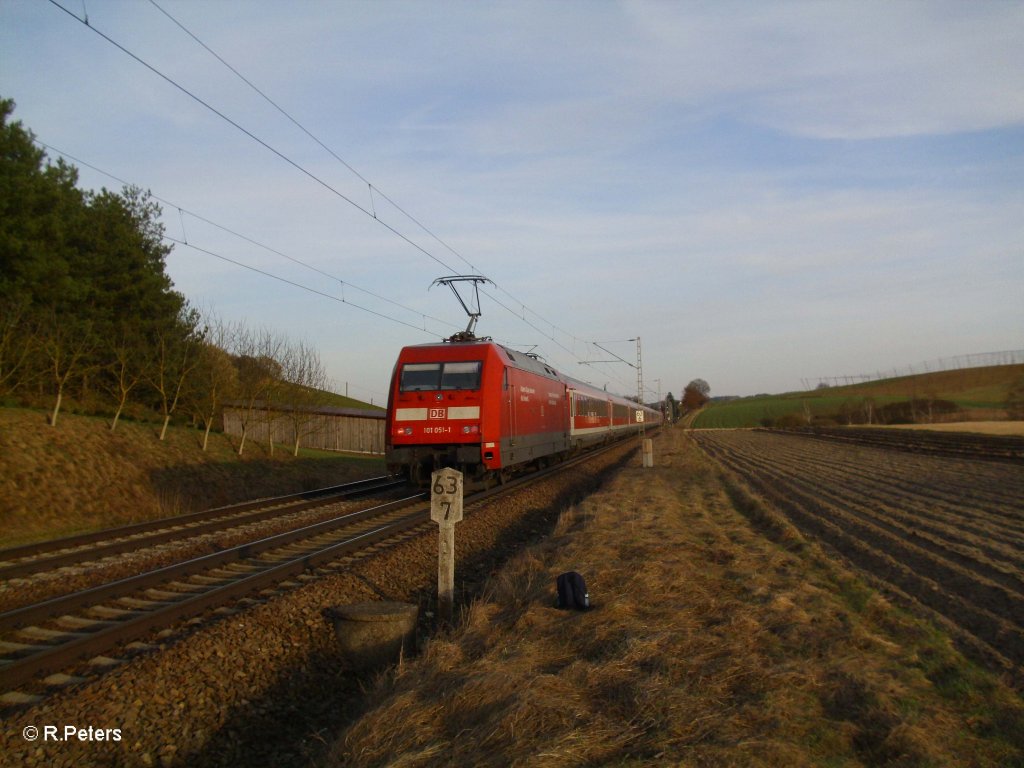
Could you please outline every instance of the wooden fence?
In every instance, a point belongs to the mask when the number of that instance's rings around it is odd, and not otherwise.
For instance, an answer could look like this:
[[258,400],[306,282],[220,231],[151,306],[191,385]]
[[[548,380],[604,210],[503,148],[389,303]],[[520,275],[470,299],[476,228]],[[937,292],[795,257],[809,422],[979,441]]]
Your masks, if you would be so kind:
[[261,404],[251,410],[234,404],[225,406],[223,413],[223,429],[226,434],[241,437],[244,426],[248,440],[266,443],[272,438],[275,444],[290,447],[294,445],[296,432],[300,435],[300,447],[324,450],[376,454],[384,454],[385,411],[324,407],[313,410],[294,409],[285,407],[267,408]]

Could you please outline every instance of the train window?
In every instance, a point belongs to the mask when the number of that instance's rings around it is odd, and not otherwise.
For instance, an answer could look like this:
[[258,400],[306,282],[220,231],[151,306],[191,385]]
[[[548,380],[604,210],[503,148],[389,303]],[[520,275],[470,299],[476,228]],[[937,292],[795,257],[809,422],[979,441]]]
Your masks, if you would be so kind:
[[433,390],[439,389],[441,370],[441,363],[406,363],[402,369],[400,387],[401,391],[410,391]]
[[482,363],[478,361],[472,362],[450,362],[444,364],[440,388],[447,390],[475,390],[480,388],[480,375]]
[[471,362],[423,363],[407,363],[402,368],[400,383],[400,390],[404,392],[434,390],[479,390],[482,364],[479,360]]

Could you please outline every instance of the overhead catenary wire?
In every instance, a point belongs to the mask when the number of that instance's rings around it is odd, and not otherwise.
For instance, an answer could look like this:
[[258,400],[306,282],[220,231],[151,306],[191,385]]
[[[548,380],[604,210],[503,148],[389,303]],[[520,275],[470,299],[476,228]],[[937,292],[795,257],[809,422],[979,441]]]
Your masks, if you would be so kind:
[[[425,332],[436,337],[441,336],[404,320],[367,308],[344,297],[344,286],[349,287],[423,318],[457,330],[460,326],[409,307],[338,277],[195,212],[149,191],[152,198],[179,212],[182,229],[182,239],[164,235],[164,239],[278,281],[345,304],[383,319]],[[265,271],[189,242],[185,233],[184,214],[312,271],[338,283],[342,288],[342,297],[338,297]],[[44,149],[62,156],[78,164],[128,187],[138,185],[35,137],[34,142]],[[538,328],[523,317],[525,323],[539,332]],[[505,341],[506,346],[522,346]]]
[[313,294],[356,308],[380,318],[395,322],[418,331],[427,333],[437,338],[441,338],[440,334],[432,333],[420,327],[354,303],[342,297],[338,297],[320,290],[313,288],[244,263],[223,255],[165,234],[163,239],[186,247],[281,282],[298,288]]
[[[375,220],[379,220],[374,202],[374,191],[425,233],[476,273],[484,272],[395,201],[324,142],[251,80],[203,41],[191,30],[154,0],[148,0],[151,4],[196,43],[205,50],[303,133],[358,178],[367,185],[370,202],[370,210],[361,209]],[[577,360],[577,355],[554,337],[555,330],[577,341],[578,337],[548,320],[522,302],[500,285],[494,287],[524,309],[522,316],[484,289],[484,294],[499,306],[522,320],[534,330],[560,347]],[[552,333],[547,333],[526,319],[526,311],[551,327]],[[445,265],[450,271],[455,272],[452,267]]]
[[[190,246],[185,230],[184,215],[186,214],[195,219],[323,276],[338,283],[342,289],[346,286],[360,292],[410,313],[457,330],[461,326],[424,313],[343,279],[248,236],[166,199],[149,191],[149,195],[155,200],[178,211],[182,229],[182,241],[167,237],[168,240]],[[128,187],[137,185],[34,137],[34,142],[43,148],[60,155],[78,164]],[[396,318],[377,312],[373,313],[379,316],[403,324],[409,324]],[[349,305],[362,309],[360,305],[345,301]],[[249,268],[243,264],[238,265]]]
[[[466,264],[477,271],[476,267],[420,221],[401,206],[339,155],[247,77],[204,42],[200,38],[154,0],[149,2],[186,34],[221,63],[308,137],[363,182],[367,185],[370,199],[370,210],[368,214],[377,219],[373,196],[374,191],[427,234]],[[454,269],[449,266],[449,270],[455,273]]]
[[[425,327],[427,320],[458,330],[460,326],[412,308],[338,277],[224,225],[149,191],[151,197],[169,208],[178,211],[182,229],[182,238],[177,238],[164,234],[163,239],[277,281],[346,305],[385,320],[426,333],[434,338],[443,338],[443,334],[432,332]],[[234,259],[189,241],[185,231],[184,214],[189,216],[338,283],[342,290],[341,297],[336,296]],[[346,298],[344,294],[345,285],[422,318],[424,322],[423,327],[384,313],[377,311]],[[34,142],[41,147],[115,181],[126,187],[138,185],[35,137]],[[506,346],[515,347],[523,345],[502,341]],[[524,319],[526,323],[540,332],[533,324]]]
[[[85,18],[81,18],[56,0],[48,0],[51,4],[77,21],[173,87],[300,172],[334,195],[359,211],[453,274],[457,274],[457,270],[379,216],[373,205],[368,209],[294,160],[187,88],[97,28]],[[476,271],[480,270],[389,197],[324,144],[230,65],[154,2],[153,5],[275,107],[312,139],[369,186],[371,198],[374,191],[454,255]],[[525,315],[528,311],[551,327],[578,342],[580,338],[551,323],[503,288],[496,287],[524,309],[523,316],[490,294],[484,293],[508,312],[521,319],[542,336],[550,340],[579,362],[584,363],[575,353],[550,334],[527,320]]]
[[[148,191],[152,198],[178,212],[182,230],[181,239],[163,233],[163,239],[271,279],[370,314],[381,319],[423,332],[438,340],[444,338],[444,334],[429,331],[426,326],[427,320],[458,330],[460,326],[409,307],[338,277],[188,209],[174,202]],[[188,241],[184,223],[184,214],[323,276],[339,284],[343,294],[339,297],[259,268]],[[423,327],[370,308],[346,298],[344,294],[345,285],[417,316],[423,319]],[[113,180],[125,187],[130,187],[138,185],[52,145],[34,136],[33,141],[40,147]],[[518,347],[524,345],[502,340],[507,347]],[[625,383],[613,376],[621,384]]]
[[175,88],[309,178],[362,213],[371,218],[416,249],[452,273],[456,273],[455,269],[379,217],[375,217],[372,212],[267,142],[155,67],[92,25],[87,23],[55,0],[47,0],[52,4],[98,35]]

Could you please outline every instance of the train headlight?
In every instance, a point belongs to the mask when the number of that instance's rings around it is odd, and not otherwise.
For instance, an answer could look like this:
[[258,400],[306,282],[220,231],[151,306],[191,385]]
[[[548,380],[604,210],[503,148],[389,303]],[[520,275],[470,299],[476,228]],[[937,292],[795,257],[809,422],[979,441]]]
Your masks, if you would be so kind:
[[475,434],[479,432],[479,426],[474,424],[475,425],[464,425],[462,428],[462,434]]
[[395,431],[397,436],[411,436],[413,433],[413,428],[408,426],[406,427],[396,427]]

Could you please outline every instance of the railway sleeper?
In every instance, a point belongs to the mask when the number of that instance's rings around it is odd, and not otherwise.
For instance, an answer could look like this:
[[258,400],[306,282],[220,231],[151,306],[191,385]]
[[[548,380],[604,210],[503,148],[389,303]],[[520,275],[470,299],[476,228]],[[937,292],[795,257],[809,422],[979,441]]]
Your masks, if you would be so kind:
[[187,596],[180,592],[168,591],[152,588],[144,592],[146,597],[161,603],[168,603],[177,601]]
[[164,586],[170,589],[183,593],[192,593],[204,591],[204,586],[199,584],[177,581],[173,581],[165,584]]
[[32,625],[34,626],[23,627],[17,631],[16,636],[30,640],[48,644],[58,644],[65,643],[80,637],[85,637],[88,633],[77,632],[64,630],[54,630]]
[[229,563],[209,573],[223,573],[227,570],[232,578],[238,575],[243,575],[252,573],[261,570],[260,566],[248,561],[240,562]]
[[118,620],[139,614],[139,610],[131,610],[124,608],[120,608],[102,604],[88,607],[84,612],[100,616],[105,619]]
[[[0,640],[0,651],[4,656],[11,657],[31,651],[39,646],[8,640]],[[0,669],[13,662],[10,658],[0,659]]]
[[64,673],[54,673],[44,678],[43,683],[49,687],[58,688],[82,683],[86,681],[86,678],[78,676],[71,675]]
[[96,619],[70,615],[64,615],[54,620],[54,624],[65,627],[71,630],[81,629],[90,631],[115,624],[116,622],[105,619]]
[[134,641],[125,645],[125,649],[135,652],[149,652],[158,649],[159,646],[141,641]]
[[114,602],[120,605],[135,609],[146,611],[169,605],[170,603],[162,601],[149,600],[127,596],[117,598]]
[[95,667],[110,668],[122,665],[125,663],[125,659],[110,657],[103,655],[98,655],[91,658],[87,662],[89,666]]

